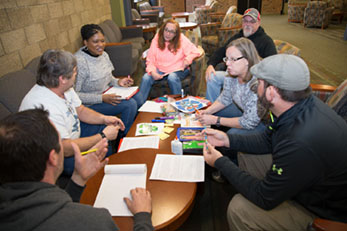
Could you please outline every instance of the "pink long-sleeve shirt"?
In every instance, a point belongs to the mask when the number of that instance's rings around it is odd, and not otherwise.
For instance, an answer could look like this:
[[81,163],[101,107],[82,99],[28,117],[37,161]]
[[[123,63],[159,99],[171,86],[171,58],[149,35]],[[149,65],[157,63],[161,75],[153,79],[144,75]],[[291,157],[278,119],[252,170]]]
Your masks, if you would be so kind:
[[146,61],[147,66],[146,71],[149,75],[152,72],[156,72],[158,68],[161,72],[168,73],[184,69],[184,60],[186,60],[190,65],[195,58],[200,56],[200,53],[198,49],[185,35],[181,34],[180,38],[180,42],[181,46],[176,53],[172,53],[172,52],[168,50],[168,44],[167,42],[164,50],[160,50],[158,47],[158,32],[153,39],[147,56]]

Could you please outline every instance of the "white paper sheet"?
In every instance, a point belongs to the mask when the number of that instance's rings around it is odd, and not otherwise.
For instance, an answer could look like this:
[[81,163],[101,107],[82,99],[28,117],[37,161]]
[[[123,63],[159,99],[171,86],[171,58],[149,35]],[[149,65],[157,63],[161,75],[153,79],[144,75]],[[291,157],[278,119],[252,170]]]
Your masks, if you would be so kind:
[[161,105],[166,104],[164,103],[158,103],[154,101],[147,101],[137,110],[140,112],[149,112],[158,113],[162,113]]
[[205,165],[203,156],[191,155],[177,155],[157,154],[151,173],[150,180],[178,181],[181,182],[204,182],[204,169]]
[[127,137],[123,138],[123,140],[119,149],[118,152],[129,150],[131,149],[146,148],[158,149],[159,147],[159,136],[145,136],[141,137]]
[[97,196],[94,205],[94,207],[104,208],[108,209],[112,216],[133,216],[131,212],[128,209],[123,199],[125,196],[131,199],[130,190],[139,187],[146,188],[146,184],[147,168],[145,164],[120,164],[118,165],[106,165],[104,170],[105,174]]

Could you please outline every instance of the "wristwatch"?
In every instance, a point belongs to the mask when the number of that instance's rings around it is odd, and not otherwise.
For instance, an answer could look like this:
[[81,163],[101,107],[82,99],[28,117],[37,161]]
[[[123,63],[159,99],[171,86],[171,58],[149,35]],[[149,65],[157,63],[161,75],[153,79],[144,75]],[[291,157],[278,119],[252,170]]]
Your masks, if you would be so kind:
[[219,127],[221,125],[220,122],[221,117],[219,115],[217,119],[216,126]]
[[99,134],[101,135],[102,139],[105,138],[107,138],[103,131],[102,130]]

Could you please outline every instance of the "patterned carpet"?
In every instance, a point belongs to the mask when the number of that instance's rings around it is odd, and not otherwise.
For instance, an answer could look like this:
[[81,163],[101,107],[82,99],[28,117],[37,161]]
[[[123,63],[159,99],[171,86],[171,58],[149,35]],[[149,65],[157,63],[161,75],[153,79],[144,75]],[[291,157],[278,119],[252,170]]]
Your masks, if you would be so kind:
[[343,40],[346,25],[346,21],[344,21],[340,24],[332,23],[327,28],[323,30],[319,28],[306,28],[300,23],[287,23],[287,15],[264,15],[262,18],[262,25],[267,33],[274,39],[280,39],[291,43],[301,49],[302,58],[307,62],[311,72],[311,83],[328,84],[337,86],[347,78],[347,41]]

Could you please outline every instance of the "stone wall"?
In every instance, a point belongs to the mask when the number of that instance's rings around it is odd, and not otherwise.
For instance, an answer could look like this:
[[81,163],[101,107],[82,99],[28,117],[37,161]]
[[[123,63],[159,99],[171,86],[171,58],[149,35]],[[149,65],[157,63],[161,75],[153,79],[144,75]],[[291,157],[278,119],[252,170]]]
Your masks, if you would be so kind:
[[82,44],[80,33],[81,26],[88,23],[99,23],[107,19],[112,19],[111,15],[110,0],[0,0],[0,77],[7,73],[21,69],[32,59],[40,55],[47,49],[64,49],[71,52],[75,52]]
[[264,14],[279,14],[281,13],[282,5],[282,0],[262,0],[262,4],[261,13]]
[[184,12],[185,10],[185,0],[158,0],[159,6],[164,6],[165,16],[166,17],[172,16],[171,15],[171,13],[176,12]]

